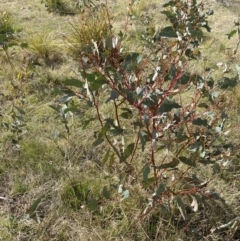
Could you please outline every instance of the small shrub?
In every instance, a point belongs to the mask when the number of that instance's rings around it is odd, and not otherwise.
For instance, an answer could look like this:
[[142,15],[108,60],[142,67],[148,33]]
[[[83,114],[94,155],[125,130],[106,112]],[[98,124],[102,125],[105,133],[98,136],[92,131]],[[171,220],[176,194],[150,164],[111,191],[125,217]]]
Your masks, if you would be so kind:
[[[117,36],[112,36],[108,29],[109,23],[100,19],[97,15],[85,20],[79,29],[74,25],[76,43],[74,47],[79,51],[82,80],[66,80],[65,84],[68,88],[72,86],[82,88],[81,95],[72,88],[62,100],[66,103],[75,95],[87,101],[88,105],[95,108],[96,116],[101,128],[95,131],[95,140],[92,147],[96,147],[106,141],[111,148],[106,152],[103,161],[113,163],[118,159],[121,166],[125,164],[129,172],[141,173],[141,178],[136,174],[136,180],[142,179],[141,183],[143,188],[149,191],[149,201],[141,216],[147,215],[155,206],[169,209],[174,205],[178,207],[183,219],[188,219],[185,204],[188,199],[192,201],[192,211],[196,212],[206,197],[213,197],[214,195],[206,193],[205,188],[208,182],[196,176],[195,168],[204,168],[209,165],[212,169],[212,174],[207,178],[211,179],[231,157],[232,143],[226,143],[227,133],[225,127],[228,117],[225,111],[221,92],[236,85],[237,81],[237,76],[228,77],[224,76],[219,80],[213,80],[214,76],[205,74],[205,68],[201,74],[189,70],[193,60],[199,61],[201,54],[198,47],[204,34],[202,29],[211,30],[208,24],[208,15],[213,15],[212,11],[204,12],[204,5],[193,0],[190,4],[184,1],[176,0],[164,4],[165,9],[163,13],[171,24],[163,28],[157,33],[152,33],[152,40],[146,47],[149,51],[143,54],[136,51],[123,53],[122,48],[123,36],[122,32]],[[106,118],[101,111],[103,103],[102,99],[112,107],[113,116]],[[123,191],[121,186],[119,194],[125,199],[130,195],[128,190]],[[142,150],[143,158],[139,160],[136,156]],[[106,92],[110,94],[106,98]]]

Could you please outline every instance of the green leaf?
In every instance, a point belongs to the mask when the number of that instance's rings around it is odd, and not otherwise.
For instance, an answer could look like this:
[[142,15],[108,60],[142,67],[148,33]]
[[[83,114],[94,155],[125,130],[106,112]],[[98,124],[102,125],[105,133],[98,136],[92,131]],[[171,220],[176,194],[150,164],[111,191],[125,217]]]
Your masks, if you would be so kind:
[[84,129],[93,121],[97,119],[93,118],[90,118],[90,119],[83,121],[82,124],[83,125],[82,129]]
[[140,131],[139,134],[139,136],[141,144],[142,152],[144,151],[146,143],[147,142],[149,138],[146,132],[142,131]]
[[67,107],[69,108],[65,108],[63,112],[64,112],[64,114],[68,113],[69,112],[73,112],[77,110],[77,108],[75,107]]
[[97,139],[97,140],[93,142],[92,146],[95,147],[101,144],[102,142],[103,144],[104,139]]
[[104,120],[106,121],[105,125],[107,129],[107,131],[109,131],[115,135],[122,135],[124,130],[125,129],[123,129],[120,127],[114,124],[114,119],[108,118]]
[[21,43],[20,46],[22,48],[27,48],[28,47],[28,43]]
[[143,172],[143,182],[145,182],[148,178],[148,176],[150,172],[150,166],[147,164],[144,169]]
[[111,36],[108,36],[106,40],[106,47],[111,50],[112,48],[113,50],[113,41],[112,43],[113,39]]
[[167,26],[169,27],[166,27],[162,29],[161,30],[159,34],[161,37],[176,38],[177,36],[176,32],[173,28],[172,26]]
[[75,94],[74,95],[70,95],[64,96],[59,99],[59,102],[63,103],[67,103],[68,101],[72,99]]
[[172,162],[166,163],[165,163],[159,166],[161,167],[158,168],[163,169],[170,168],[174,168],[179,165],[179,160],[178,159],[174,159]]
[[91,83],[95,81],[96,77],[98,74],[96,73],[87,73],[83,71],[80,72],[83,79],[86,80],[87,80],[87,82]]
[[27,113],[25,111],[20,108],[16,106],[15,107],[21,115],[25,115]]
[[61,106],[57,105],[59,106],[50,105],[48,106],[57,112],[60,112],[61,108]]
[[188,136],[184,133],[184,128],[182,127],[180,127],[177,131],[176,135],[177,139],[178,142],[182,142],[186,140],[187,138],[188,140]]
[[156,192],[156,196],[159,197],[166,189],[166,185],[164,184],[160,184]]
[[187,57],[194,59],[196,59],[196,54],[194,54],[194,52],[190,49],[186,49],[185,54]]
[[226,34],[228,37],[228,39],[231,39],[237,32],[237,30],[232,30],[230,33]]
[[108,159],[110,154],[110,150],[109,148],[107,152],[106,152],[102,161],[102,166],[104,166]]
[[167,3],[163,4],[163,7],[174,6],[175,5],[175,1],[168,1]]
[[197,107],[204,108],[208,108],[210,106],[206,103],[201,103],[197,105],[199,106]]
[[0,34],[0,43],[1,45],[4,41],[8,40],[8,38],[7,34]]
[[99,139],[102,139],[105,135],[110,129],[111,127],[109,123],[107,121],[105,124],[101,129],[98,136]]
[[227,77],[224,77],[222,81],[220,81],[218,85],[219,85],[220,88],[225,90],[226,89],[230,87],[232,87],[232,88],[236,86],[238,81],[238,76],[234,77],[236,78],[231,78],[231,79]]
[[189,146],[189,150],[192,152],[195,152],[200,148],[201,144],[202,143],[198,142],[194,144]]
[[114,100],[118,99],[119,95],[119,92],[115,90],[112,90],[109,97],[106,101],[105,103],[107,103],[112,100],[114,101]]
[[179,160],[183,163],[190,166],[195,167],[196,167],[196,166],[195,162],[194,162],[189,159],[185,157],[179,157]]
[[134,149],[135,144],[133,143],[132,143],[128,145],[124,151],[123,156],[122,154],[120,162],[124,162],[132,153]]
[[208,87],[212,88],[214,86],[214,82],[213,78],[211,78],[206,82],[208,86]]
[[9,43],[5,46],[8,48],[15,46],[19,45],[18,44],[13,42],[11,43]]
[[192,122],[192,124],[202,126],[200,125],[204,126],[208,126],[208,123],[206,119],[196,118],[198,119],[194,119]]
[[103,196],[107,199],[110,199],[110,192],[105,185],[102,192]]
[[210,9],[206,12],[207,16],[208,14],[209,16],[214,14],[214,10]]
[[155,177],[151,177],[146,180],[142,182],[144,183],[141,184],[143,184],[143,188],[147,188],[152,186],[152,184],[156,182],[156,178]]
[[90,89],[94,91],[95,91],[97,90],[105,84],[106,84],[106,81],[104,77],[101,76],[96,79],[91,83],[90,84]]
[[187,218],[186,209],[184,204],[180,196],[177,196],[175,199],[177,203],[178,208],[184,220],[188,219]]
[[84,87],[84,83],[77,79],[67,79],[62,83],[66,86],[72,86],[82,88]]
[[87,205],[88,208],[92,211],[96,210],[98,206],[98,201],[95,199],[91,199]]
[[158,113],[170,112],[171,110],[175,108],[179,108],[181,107],[178,103],[174,102],[171,102],[167,100],[165,100],[157,110]]
[[120,116],[125,119],[131,119],[133,116],[132,110],[131,110],[128,108],[121,108],[121,110],[125,111],[121,113]]
[[192,76],[189,74],[183,74],[181,78],[179,79],[178,83],[182,85],[186,85],[191,79]]
[[27,211],[27,215],[28,213],[30,216],[34,214],[42,199],[42,197],[39,197],[41,198],[36,199]]

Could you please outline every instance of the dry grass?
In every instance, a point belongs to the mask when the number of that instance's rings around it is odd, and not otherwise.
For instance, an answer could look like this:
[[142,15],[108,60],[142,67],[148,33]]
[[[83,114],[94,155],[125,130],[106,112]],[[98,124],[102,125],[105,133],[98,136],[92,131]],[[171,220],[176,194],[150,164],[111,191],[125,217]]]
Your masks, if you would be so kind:
[[[137,217],[145,207],[148,191],[143,189],[137,180],[132,177],[125,181],[125,186],[131,192],[128,199],[121,201],[117,189],[120,183],[119,179],[124,180],[127,169],[120,165],[107,163],[103,168],[101,161],[106,148],[104,145],[93,149],[91,145],[97,124],[93,121],[87,129],[82,129],[82,123],[87,117],[79,113],[75,113],[73,124],[70,120],[70,136],[67,142],[67,134],[58,114],[47,106],[57,104],[57,98],[52,92],[53,87],[66,78],[77,78],[78,63],[72,57],[63,35],[70,39],[69,31],[71,27],[70,22],[74,24],[75,35],[71,35],[77,43],[77,48],[97,36],[86,36],[86,26],[75,24],[81,16],[61,16],[49,12],[39,0],[13,0],[0,3],[0,8],[10,13],[17,28],[23,30],[17,34],[19,41],[28,42],[30,48],[24,49],[17,47],[9,50],[12,67],[4,54],[0,55],[0,93],[2,134],[0,140],[1,145],[0,158],[0,241],[31,240],[47,241],[52,240],[64,241],[111,240],[117,241],[160,240],[166,241],[195,240],[213,241],[222,240],[239,240],[239,232],[232,238],[227,230],[221,233],[211,234],[209,229],[228,222],[239,212],[240,191],[239,170],[239,156],[229,168],[221,173],[222,177],[216,178],[209,188],[220,192],[226,203],[211,201],[205,206],[201,206],[199,212],[194,216],[189,207],[190,221],[184,224],[176,207],[172,207],[171,213],[167,213],[165,209],[158,209],[142,220]],[[229,28],[237,17],[234,13],[214,2],[215,15],[211,18],[212,34],[203,42],[203,55],[211,69],[216,69],[216,62],[226,63],[234,70],[235,63],[240,61],[240,51],[233,56],[231,50],[236,45],[236,37],[227,42],[225,34],[230,32]],[[151,25],[157,29],[165,25],[157,7],[157,0],[142,1],[132,9],[136,16],[142,18],[141,13],[149,11],[154,18]],[[113,30],[123,30],[128,1],[109,2]],[[136,47],[136,43],[142,44],[137,37],[141,31],[136,21],[132,20],[127,48]],[[20,134],[12,131],[11,124],[15,119],[14,112],[24,125]],[[239,113],[240,90],[236,87],[233,113]],[[92,199],[96,199],[99,203],[97,210],[91,211],[86,207]],[[105,186],[111,191],[111,199],[105,198],[102,191]],[[105,21],[100,27],[99,38],[107,33]],[[198,170],[198,175],[207,179],[211,175],[205,170]],[[103,112],[107,115],[111,115],[109,105],[104,105]],[[139,163],[145,157],[139,152],[134,163]],[[97,17],[89,28],[98,27]],[[20,144],[20,154],[15,147],[14,140]],[[56,140],[52,137],[55,130],[60,134]],[[90,108],[88,117],[96,117]],[[200,72],[201,66],[194,65],[194,69]],[[21,114],[16,108],[16,106],[26,112]],[[77,107],[81,106],[82,102],[75,102]],[[39,199],[40,203],[36,206],[32,205]],[[238,118],[233,115],[232,120]],[[216,60],[216,49],[218,54]]]

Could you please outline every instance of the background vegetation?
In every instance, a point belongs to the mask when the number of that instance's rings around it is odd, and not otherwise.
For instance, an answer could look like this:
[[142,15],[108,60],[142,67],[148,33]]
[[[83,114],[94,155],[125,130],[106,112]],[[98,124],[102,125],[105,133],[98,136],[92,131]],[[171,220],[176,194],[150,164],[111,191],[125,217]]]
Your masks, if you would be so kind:
[[[111,33],[118,34],[127,32],[123,42],[124,53],[137,52],[150,55],[151,36],[167,25],[166,17],[161,13],[164,1],[115,1],[107,3],[109,11],[105,12],[106,2],[92,1],[16,1],[0,2],[0,81],[1,87],[0,94],[1,142],[0,163],[0,240],[170,240],[236,240],[240,239],[239,228],[239,209],[240,193],[238,141],[239,136],[238,121],[240,94],[238,85],[222,92],[218,104],[229,113],[227,125],[231,130],[230,135],[223,140],[226,144],[231,142],[235,150],[231,156],[231,161],[215,171],[214,177],[205,186],[204,192],[212,195],[202,203],[193,200],[186,196],[182,199],[187,205],[181,208],[181,202],[173,203],[170,210],[159,205],[146,215],[142,215],[155,190],[150,187],[144,187],[142,180],[148,178],[147,168],[142,168],[147,156],[138,149],[133,160],[134,170],[119,162],[109,150],[109,146],[104,143],[98,145],[100,124],[96,121],[96,113],[94,108],[89,108],[90,103],[82,101],[66,99],[70,86],[74,86],[72,91],[79,91],[76,80],[81,79],[80,71],[87,66],[80,65],[80,54],[82,49],[94,45],[93,38],[98,46],[102,39]],[[239,39],[234,22],[238,22],[238,5],[232,0],[232,4],[208,1],[205,11],[213,9],[215,14],[208,18],[212,32],[204,32],[203,41],[200,45],[201,57],[198,61],[190,61],[188,70],[199,75],[204,74],[206,69],[214,79],[220,79],[224,76],[231,78],[237,74],[240,57],[240,52],[237,46]],[[107,104],[108,93],[103,94],[100,107],[103,118],[115,118],[111,100]],[[206,181],[213,171],[207,166],[196,166],[195,175]],[[123,124],[128,133],[127,145],[135,136],[134,127],[126,120]],[[119,149],[125,144],[120,137],[112,138],[111,142]],[[127,109],[122,109],[125,117],[133,114]],[[191,95],[185,95],[185,101],[191,99]],[[167,170],[166,177],[170,176],[171,170]],[[92,64],[87,61],[86,65]]]

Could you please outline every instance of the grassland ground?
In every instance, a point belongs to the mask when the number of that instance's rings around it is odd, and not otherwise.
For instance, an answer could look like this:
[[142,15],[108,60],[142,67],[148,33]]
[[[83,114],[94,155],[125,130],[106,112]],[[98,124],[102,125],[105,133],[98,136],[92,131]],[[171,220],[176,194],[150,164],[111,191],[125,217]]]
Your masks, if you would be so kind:
[[[87,108],[86,104],[76,100],[75,106],[80,108],[74,113],[73,120],[69,117],[69,134],[58,114],[48,106],[57,104],[59,96],[54,92],[54,88],[67,78],[80,78],[78,57],[72,52],[72,25],[82,24],[84,14],[80,12],[74,15],[60,15],[49,11],[40,0],[8,0],[1,0],[0,11],[9,13],[13,21],[13,42],[27,44],[26,48],[17,45],[0,52],[0,112],[1,128],[0,147],[0,241],[25,241],[30,240],[49,241],[73,241],[102,240],[129,241],[160,240],[164,241],[199,240],[209,241],[226,240],[240,240],[239,228],[232,234],[228,227],[217,232],[210,232],[215,228],[227,223],[239,216],[240,198],[240,162],[238,153],[231,164],[221,171],[210,185],[208,189],[221,194],[218,201],[211,200],[194,215],[189,209],[190,221],[184,222],[175,206],[170,214],[165,209],[157,209],[151,214],[141,219],[138,218],[147,203],[146,190],[142,188],[140,181],[135,179],[135,175],[128,175],[125,184],[130,193],[130,197],[122,201],[118,189],[121,181],[125,178],[126,170],[125,166],[112,163],[103,166],[101,161],[108,147],[103,144],[92,148],[95,131],[98,127],[98,123],[90,122],[86,129],[82,127],[88,118],[96,118],[95,112],[91,109],[86,113],[79,111]],[[218,1],[207,1],[215,13],[210,19],[211,33],[207,34],[201,47],[203,57],[201,61],[190,66],[198,73],[205,64],[218,74],[218,69],[227,67],[230,74],[234,73],[236,64],[240,65],[240,50],[233,54],[237,41],[237,36],[228,41],[226,36],[234,27],[234,21],[238,20],[240,8],[233,0],[236,8],[232,9]],[[133,6],[134,15],[139,19],[148,14],[151,18],[151,24],[158,30],[166,24],[165,19],[159,12],[162,1],[150,0],[152,1],[140,1]],[[129,1],[108,1],[113,29],[117,33],[124,28]],[[126,50],[136,49],[145,51],[140,39],[143,30],[133,18],[128,25],[129,34],[126,41]],[[238,86],[225,94],[232,124],[239,122],[240,90]],[[109,118],[114,114],[106,103],[102,108],[101,112]],[[239,128],[234,128],[232,136],[236,145],[239,141]],[[199,168],[198,175],[207,178],[210,174],[208,170]],[[146,157],[139,151],[134,164],[142,162]],[[95,201],[98,205],[98,209],[93,209]]]

